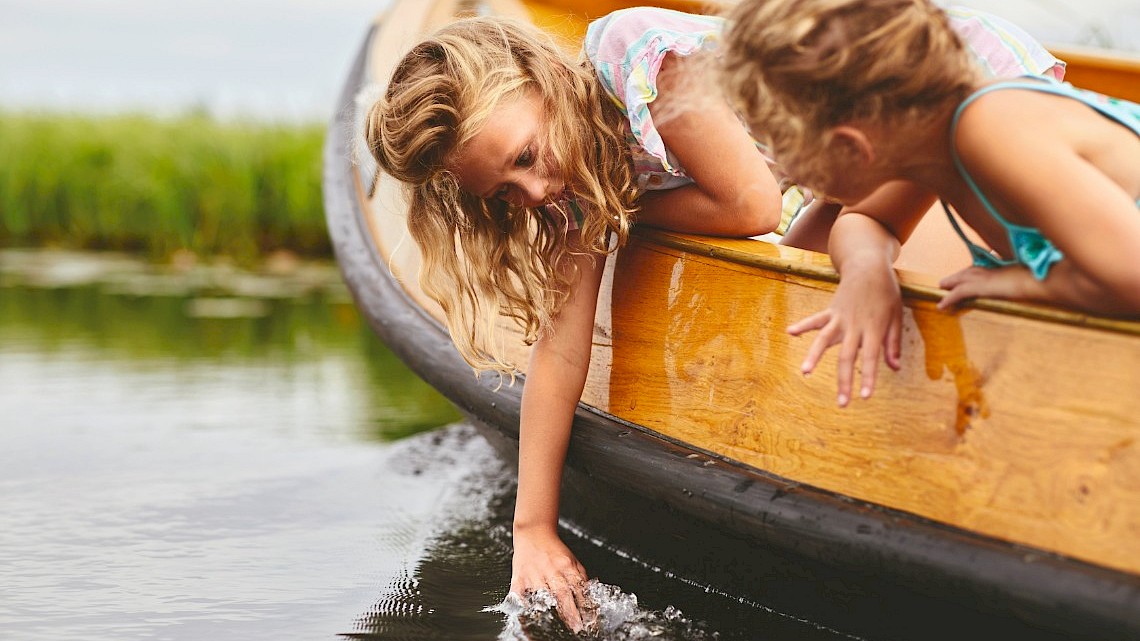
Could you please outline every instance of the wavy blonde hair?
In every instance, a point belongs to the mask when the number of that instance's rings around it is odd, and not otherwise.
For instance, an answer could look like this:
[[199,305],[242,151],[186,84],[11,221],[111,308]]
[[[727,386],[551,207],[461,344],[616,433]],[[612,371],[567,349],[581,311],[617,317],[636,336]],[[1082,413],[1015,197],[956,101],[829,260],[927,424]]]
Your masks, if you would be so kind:
[[797,167],[797,181],[817,189],[826,182],[828,131],[839,124],[862,120],[899,124],[920,121],[964,100],[977,82],[977,68],[944,12],[928,0],[743,0],[729,13],[721,72],[726,91],[756,135],[768,141],[778,162]]
[[[475,370],[493,370],[513,378],[515,367],[504,355],[505,338],[497,320],[504,315],[516,321],[529,345],[548,329],[568,297],[579,272],[570,256],[584,251],[609,252],[611,235],[616,235],[615,249],[627,241],[636,199],[629,150],[621,130],[622,116],[605,95],[590,64],[573,62],[552,40],[526,24],[494,17],[478,17],[454,21],[411,49],[395,68],[384,95],[367,110],[365,141],[381,169],[405,184],[408,200],[408,228],[424,257],[419,280],[425,293],[442,306],[450,333],[459,352]],[[566,203],[550,205],[558,214],[481,198],[462,190],[455,174],[447,168],[459,150],[478,133],[498,104],[532,89],[543,99],[546,129],[537,157],[549,154],[572,190],[582,215],[580,248],[568,246],[569,207]]]

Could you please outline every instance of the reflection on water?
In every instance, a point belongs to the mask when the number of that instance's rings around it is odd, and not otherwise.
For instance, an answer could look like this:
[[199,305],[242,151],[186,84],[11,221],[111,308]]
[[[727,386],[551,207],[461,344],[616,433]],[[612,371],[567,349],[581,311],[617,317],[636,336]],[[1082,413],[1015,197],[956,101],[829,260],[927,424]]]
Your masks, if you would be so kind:
[[[430,387],[411,374],[371,333],[359,318],[332,265],[298,267],[283,275],[245,273],[226,265],[160,270],[117,255],[9,251],[0,253],[0,348],[5,357],[4,372],[22,379],[16,368],[21,354],[50,361],[60,368],[67,362],[92,363],[144,379],[155,374],[172,386],[193,385],[199,423],[218,420],[233,425],[269,412],[278,412],[277,428],[322,431],[331,436],[356,436],[345,430],[357,430],[368,438],[391,439],[457,420],[460,415]],[[97,385],[101,376],[78,370],[73,375],[83,386]],[[112,377],[106,376],[108,387],[122,385]],[[294,406],[295,412],[283,412],[282,403]]]
[[261,297],[265,315],[190,316],[195,299],[240,300],[220,285],[186,289],[172,274],[162,296],[118,292],[128,283],[141,284],[142,272],[111,261],[70,260],[35,273],[59,277],[35,287],[22,287],[24,257],[5,252],[0,295],[0,635],[11,639],[162,639],[333,638],[373,603],[380,588],[416,557],[421,539],[439,519],[435,505],[452,493],[456,475],[485,463],[470,456],[452,468],[413,471],[400,467],[415,448],[429,461],[443,445],[426,436],[385,443],[458,418],[451,406],[379,346],[336,287],[335,270],[323,280],[329,287],[295,296]]
[[[510,455],[501,456],[435,392],[412,375],[363,326],[331,270],[301,269],[279,276],[246,274],[221,266],[179,272],[148,269],[123,258],[0,252],[0,637],[24,641],[160,639],[176,640],[339,639],[475,641],[572,639],[550,613],[497,611],[509,583],[511,514],[515,489]],[[564,491],[563,537],[596,579],[602,622],[592,639],[698,641],[881,639],[957,639],[986,634],[1019,639],[1032,627],[984,617],[903,588],[868,589],[867,577],[852,577],[730,538],[631,496],[571,474]]]

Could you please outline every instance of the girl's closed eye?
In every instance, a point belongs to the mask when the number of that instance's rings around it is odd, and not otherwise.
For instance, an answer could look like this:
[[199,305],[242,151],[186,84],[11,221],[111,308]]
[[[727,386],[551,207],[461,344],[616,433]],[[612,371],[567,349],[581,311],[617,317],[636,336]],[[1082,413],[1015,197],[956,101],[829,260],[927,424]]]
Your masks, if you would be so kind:
[[[515,167],[527,169],[535,165],[536,161],[536,157],[532,145],[528,145],[516,158],[514,162]],[[508,198],[512,190],[513,186],[509,183],[501,186],[492,194],[493,198],[509,202]]]

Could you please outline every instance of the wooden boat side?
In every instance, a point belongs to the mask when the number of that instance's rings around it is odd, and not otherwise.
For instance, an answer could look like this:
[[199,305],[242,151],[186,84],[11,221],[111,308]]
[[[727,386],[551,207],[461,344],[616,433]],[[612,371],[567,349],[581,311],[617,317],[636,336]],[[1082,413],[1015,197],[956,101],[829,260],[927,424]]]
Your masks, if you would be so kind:
[[[1140,632],[1140,488],[1140,402],[1132,392],[1140,381],[1140,325],[1026,305],[983,303],[951,316],[932,309],[938,292],[929,276],[902,273],[907,305],[903,372],[882,374],[876,397],[844,411],[835,407],[833,360],[806,381],[797,372],[809,339],[792,339],[782,331],[787,322],[823,307],[837,280],[825,256],[757,241],[701,238],[641,229],[631,244],[610,259],[599,307],[591,372],[575,424],[570,463],[611,482],[642,487],[654,498],[767,541],[826,556],[830,545],[852,546],[851,562],[896,563],[895,572],[935,575],[1028,602],[1045,616],[1090,617]],[[374,328],[408,361],[477,421],[516,437],[519,387],[471,377],[442,330],[438,309],[415,286],[419,258],[402,223],[403,200],[398,185],[382,176],[376,181],[366,154],[342,157],[361,119],[348,94],[326,151],[330,227],[345,277]],[[374,82],[383,82],[397,33],[392,20],[377,25],[376,46],[364,50],[358,68]],[[413,34],[450,15],[462,2],[439,2],[417,8],[404,1],[398,31]],[[492,2],[495,11],[523,11],[516,1]],[[515,363],[527,362],[522,346],[512,353]],[[790,492],[794,506],[779,504]]]
[[1076,86],[1093,90],[1106,95],[1140,103],[1140,55],[1119,53],[1098,49],[1067,46],[1050,47],[1054,55],[1067,63],[1065,80]]
[[[790,479],[966,529],[1135,573],[1140,572],[1136,535],[1140,530],[1140,399],[1129,392],[1140,386],[1140,337],[1134,324],[1111,323],[1116,329],[1092,329],[1081,316],[1061,321],[1051,318],[1052,310],[1022,308],[1019,316],[1004,310],[972,309],[949,315],[934,309],[933,295],[909,289],[903,334],[904,356],[901,373],[882,373],[874,398],[840,410],[835,401],[835,359],[829,359],[807,380],[798,371],[811,338],[792,338],[782,330],[792,321],[827,306],[833,283],[792,262],[771,269],[668,246],[654,239],[639,238],[616,257],[608,316],[608,371],[598,367],[592,374],[584,400],[595,407],[677,439]],[[756,247],[776,259],[781,248]]]
[[[1053,54],[1067,63],[1066,80],[1074,85],[1134,102],[1140,102],[1140,55],[1076,45],[1054,45],[1049,47]],[[528,0],[526,6],[531,20],[549,31],[562,35],[571,43],[579,43],[589,19],[601,16],[618,8],[636,5],[640,3],[618,0]],[[736,0],[658,0],[649,4],[689,12],[726,12]]]

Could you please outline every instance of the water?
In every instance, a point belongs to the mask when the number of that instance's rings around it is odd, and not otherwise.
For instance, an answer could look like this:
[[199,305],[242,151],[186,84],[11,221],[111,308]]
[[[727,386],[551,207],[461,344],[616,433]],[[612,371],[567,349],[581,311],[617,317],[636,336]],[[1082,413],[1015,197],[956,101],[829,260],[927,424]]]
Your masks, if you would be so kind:
[[[403,571],[461,475],[482,469],[497,473],[499,463],[474,456],[454,468],[434,467],[439,441],[410,439],[390,446],[394,438],[458,419],[454,410],[374,342],[335,283],[335,272],[294,274],[294,278],[241,278],[232,270],[181,275],[147,273],[131,261],[57,254],[47,261],[33,255],[3,252],[0,294],[0,616],[0,639],[80,639],[327,638],[346,629],[376,598],[379,587]],[[235,298],[220,286],[223,280],[250,290],[252,280],[275,285],[273,297]],[[15,286],[25,266],[37,287]],[[200,301],[214,301],[215,316],[203,316]],[[403,466],[419,458],[426,463],[414,472]],[[220,306],[224,300],[259,304]]]
[[[0,638],[24,641],[323,639],[495,641],[570,639],[551,612],[502,605],[510,575],[513,455],[501,456],[434,391],[409,373],[361,322],[331,266],[287,266],[277,274],[249,274],[224,265],[155,269],[120,256],[0,250]],[[724,537],[716,531],[574,476],[565,485],[563,537],[591,572],[600,613],[594,639],[613,641],[956,639],[985,632],[1018,639],[1033,627],[891,586],[869,587],[868,581]]]
[[[0,252],[0,638],[24,640],[434,639],[465,640],[569,638],[549,613],[531,612],[520,622],[490,608],[502,601],[510,574],[510,511],[514,489],[510,462],[491,449],[435,392],[412,376],[364,327],[329,266],[258,277],[225,267],[156,273],[126,258]],[[380,2],[211,2],[188,3],[0,1],[0,107],[169,111],[200,107],[219,114],[301,119],[327,118],[349,60]],[[640,514],[593,487],[568,487],[563,537],[598,580],[607,611],[602,639],[948,639],[984,636],[1049,638],[1037,629],[897,588],[868,589],[866,582],[738,543],[667,514]],[[1132,0],[1021,2],[966,3],[1003,14],[1045,40],[1140,50],[1140,6]]]
[[[149,0],[50,0],[0,0],[0,108],[38,108],[91,111],[139,110],[162,113],[201,108],[223,116],[249,115],[274,119],[328,119],[351,58],[373,17],[387,4],[386,0],[286,0],[201,0],[191,3],[156,2]],[[1091,45],[1140,52],[1140,4],[1132,0],[956,0],[952,3],[975,6],[1009,18],[1046,43]]]
[[7,639],[330,639],[339,637],[493,639],[510,632],[502,613],[486,610],[503,599],[510,572],[509,514],[514,492],[512,471],[439,395],[408,372],[363,326],[330,266],[293,270],[286,276],[254,275],[223,266],[156,270],[122,256],[0,251],[0,637]]

